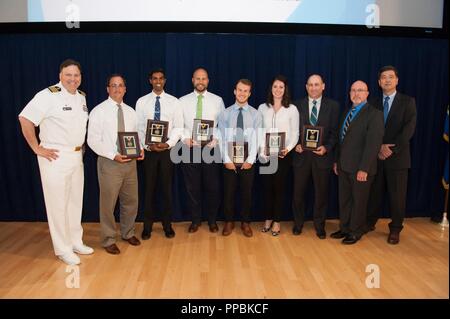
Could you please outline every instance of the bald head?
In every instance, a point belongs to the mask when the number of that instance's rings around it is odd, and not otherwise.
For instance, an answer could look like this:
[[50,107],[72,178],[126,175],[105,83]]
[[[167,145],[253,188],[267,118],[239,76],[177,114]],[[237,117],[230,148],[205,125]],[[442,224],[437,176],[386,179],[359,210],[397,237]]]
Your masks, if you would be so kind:
[[198,93],[202,93],[203,92],[207,89],[209,82],[208,74],[206,70],[202,68],[199,68],[195,70],[193,74],[192,81],[194,88]]
[[350,91],[350,98],[354,106],[355,106],[367,101],[367,98],[369,94],[368,88],[367,84],[364,81],[358,80],[352,84]]
[[364,81],[360,80],[355,81],[352,85],[351,88],[365,88],[363,89],[368,90],[368,86],[367,85]]

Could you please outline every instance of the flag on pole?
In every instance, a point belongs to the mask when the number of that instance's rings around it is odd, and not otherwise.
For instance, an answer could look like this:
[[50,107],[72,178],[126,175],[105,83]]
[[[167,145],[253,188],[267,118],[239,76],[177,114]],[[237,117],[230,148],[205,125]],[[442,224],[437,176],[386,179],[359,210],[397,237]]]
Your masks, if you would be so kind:
[[[444,172],[442,180],[443,185],[445,189],[449,189],[449,154],[447,150],[446,155],[446,161],[444,169]],[[449,106],[447,109],[447,113],[446,117],[444,130],[443,137],[447,144],[449,143]]]

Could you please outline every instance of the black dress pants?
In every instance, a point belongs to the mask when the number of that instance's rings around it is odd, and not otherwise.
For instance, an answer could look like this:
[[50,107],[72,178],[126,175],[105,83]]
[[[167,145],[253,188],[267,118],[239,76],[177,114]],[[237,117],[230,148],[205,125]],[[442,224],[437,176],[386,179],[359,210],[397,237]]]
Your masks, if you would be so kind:
[[[288,176],[291,166],[291,157],[289,153],[285,158],[278,158],[278,167],[273,174],[261,174],[264,198],[264,214],[266,220],[272,220],[276,222],[280,222],[282,216],[284,204],[287,195],[286,192],[286,187]],[[266,163],[261,166],[268,166]]]
[[378,161],[377,172],[374,179],[369,200],[367,222],[367,227],[375,226],[375,225],[381,214],[383,208],[384,196],[387,192],[389,205],[389,211],[391,215],[391,221],[389,225],[390,230],[394,232],[400,232],[403,227],[403,222],[405,215],[407,189],[408,169],[387,169],[385,166],[383,161]]
[[233,221],[236,207],[236,191],[239,190],[241,207],[240,213],[242,222],[250,222],[252,198],[252,189],[254,177],[254,165],[249,169],[245,170],[238,168],[236,171],[223,168],[224,184],[224,208],[225,220],[229,222]]
[[328,197],[329,181],[331,169],[324,169],[318,168],[316,162],[310,157],[306,157],[303,165],[299,167],[293,166],[294,179],[293,190],[293,198],[292,207],[295,226],[299,229],[303,228],[306,202],[305,195],[308,191],[307,188],[312,177],[314,188],[314,203],[313,220],[316,231],[324,231],[325,225],[328,202]]
[[[222,181],[221,170],[221,163],[214,162],[207,163],[202,159],[196,163],[192,160],[192,153],[191,155],[191,163],[182,163],[182,171],[185,183],[187,195],[187,208],[192,217],[192,223],[196,224],[200,224],[202,220],[202,211],[206,212],[209,226],[215,224],[218,212],[221,202],[221,185]],[[218,146],[210,151],[216,158],[220,158]],[[196,152],[193,148],[189,151]]]
[[356,181],[356,173],[350,173],[339,171],[339,197],[340,219],[340,229],[342,232],[350,234],[359,238],[364,234],[366,229],[367,207],[371,185],[375,176],[368,176],[365,182]]
[[[145,200],[144,223],[144,230],[151,231],[152,225],[156,218],[155,209],[155,199],[161,195],[163,198],[163,208],[161,218],[164,230],[170,227],[173,210],[172,205],[172,182],[174,165],[170,158],[170,150],[166,150],[161,152],[155,152],[145,151],[144,165],[145,181]],[[162,182],[158,185],[158,179]]]

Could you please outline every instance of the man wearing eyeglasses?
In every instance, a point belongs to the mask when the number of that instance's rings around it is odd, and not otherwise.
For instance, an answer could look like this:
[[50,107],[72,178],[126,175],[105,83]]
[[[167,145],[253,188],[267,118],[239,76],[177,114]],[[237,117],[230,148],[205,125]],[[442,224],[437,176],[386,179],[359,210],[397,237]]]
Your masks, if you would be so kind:
[[400,93],[396,90],[398,83],[398,72],[396,68],[392,66],[385,66],[380,69],[378,79],[379,86],[382,90],[382,95],[373,101],[373,105],[383,112],[384,118],[385,132],[382,144],[378,154],[378,166],[369,201],[367,221],[367,231],[371,231],[375,229],[375,225],[381,213],[384,193],[386,189],[389,199],[389,209],[392,221],[389,225],[390,233],[387,240],[389,244],[398,244],[400,240],[400,233],[403,227],[403,221],[405,214],[407,188],[408,170],[411,164],[409,142],[414,133],[416,124],[416,110],[415,99],[411,97]]
[[[136,162],[121,153],[118,138],[118,132],[137,132],[137,122],[135,110],[123,102],[123,98],[126,92],[125,78],[119,74],[113,74],[107,78],[107,91],[109,95],[108,99],[98,105],[92,110],[89,118],[88,135],[87,142],[91,149],[98,155],[97,166],[100,194],[99,206],[100,214],[101,237],[102,245],[108,253],[116,255],[121,253],[116,243],[116,224],[114,214],[116,204],[118,197],[120,204],[120,230],[122,239],[133,246],[141,245],[135,234],[135,223],[138,207],[138,186]],[[140,156],[137,160],[141,160],[145,157],[142,149]]]
[[377,169],[377,155],[381,145],[384,131],[383,118],[383,113],[368,103],[367,98],[369,94],[367,84],[362,81],[357,81],[352,84],[350,91],[350,98],[352,102],[352,106],[349,111],[344,113],[340,120],[337,153],[337,160],[334,166],[335,174],[339,176],[339,192],[340,226],[339,230],[331,234],[331,238],[342,239],[342,244],[355,244],[365,232],[367,205],[371,184]]

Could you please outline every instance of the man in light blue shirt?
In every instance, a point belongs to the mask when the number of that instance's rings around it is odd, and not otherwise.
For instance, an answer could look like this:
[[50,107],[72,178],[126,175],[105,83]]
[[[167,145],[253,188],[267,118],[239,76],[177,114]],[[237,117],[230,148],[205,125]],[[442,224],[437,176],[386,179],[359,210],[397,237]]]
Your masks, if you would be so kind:
[[224,212],[226,222],[222,233],[225,237],[231,234],[234,227],[233,214],[235,210],[235,193],[239,185],[241,197],[241,228],[245,237],[252,237],[252,231],[250,227],[251,199],[253,181],[254,177],[254,163],[256,159],[258,145],[257,136],[257,130],[262,127],[262,114],[247,103],[251,94],[252,82],[247,79],[240,79],[236,84],[234,94],[236,98],[236,102],[221,113],[218,119],[218,126],[221,137],[221,152],[223,156],[224,168]]

